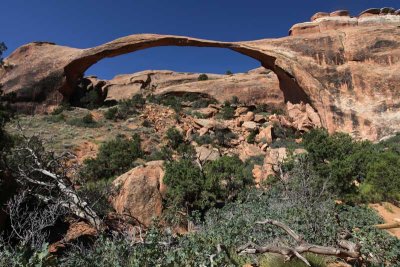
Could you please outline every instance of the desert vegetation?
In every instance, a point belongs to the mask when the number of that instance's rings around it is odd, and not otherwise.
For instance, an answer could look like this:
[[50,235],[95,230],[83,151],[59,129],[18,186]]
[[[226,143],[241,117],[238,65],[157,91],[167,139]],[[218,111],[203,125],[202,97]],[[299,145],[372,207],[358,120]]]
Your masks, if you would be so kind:
[[[14,195],[2,196],[9,220],[2,234],[0,257],[2,266],[191,266],[199,265],[240,266],[249,263],[261,266],[285,266],[283,255],[293,264],[300,265],[325,266],[340,259],[356,266],[391,266],[399,263],[400,241],[374,226],[384,221],[366,205],[370,202],[382,201],[399,202],[398,168],[400,157],[397,136],[377,144],[352,139],[349,135],[340,133],[329,135],[324,129],[314,129],[304,134],[292,133],[292,129],[275,125],[275,137],[283,142],[301,136],[303,141],[296,145],[305,149],[308,153],[290,156],[280,164],[280,171],[268,178],[263,186],[255,187],[251,171],[256,161],[243,161],[236,155],[225,155],[213,161],[201,161],[196,154],[195,148],[177,128],[171,127],[165,131],[164,144],[156,154],[143,151],[139,133],[129,136],[119,135],[100,144],[96,157],[87,159],[79,166],[68,166],[69,153],[56,155],[44,147],[40,138],[24,136],[23,132],[11,135],[3,128],[12,118],[6,107],[2,106],[1,134],[2,160],[2,190],[9,188],[8,179],[13,178]],[[164,160],[165,171],[164,182],[167,188],[164,198],[164,214],[148,227],[141,228],[142,235],[129,236],[123,231],[116,229],[109,217],[114,210],[107,199],[114,194],[112,182],[116,177],[141,164],[138,159],[150,161],[156,159]],[[73,240],[56,253],[51,253],[51,242],[59,234],[57,228],[72,217],[85,221],[97,230],[97,234],[87,239]],[[116,123],[131,116],[138,116],[138,110],[146,107],[143,98],[137,97],[107,109],[103,117]],[[207,135],[193,139],[200,144],[222,145],[221,150],[231,145],[216,131],[213,138]],[[233,119],[236,110],[230,101],[221,105],[222,121]],[[88,127],[94,119],[83,111],[84,115],[71,125]],[[189,221],[192,230],[184,234],[177,234],[174,229],[185,226]],[[259,130],[251,130],[245,142],[254,143]],[[52,112],[53,117],[65,113],[67,109],[61,108]],[[75,181],[70,179],[72,167],[78,167]],[[171,100],[158,102],[181,113],[170,105]],[[51,123],[66,123],[54,119]],[[76,190],[73,184],[81,186]],[[343,203],[337,204],[339,198]]]
[[[13,112],[7,101],[0,102],[0,234],[0,266],[246,266],[328,266],[339,263],[354,266],[400,266],[400,240],[377,226],[385,222],[369,204],[379,202],[391,203],[398,206],[400,202],[400,134],[376,143],[354,139],[347,133],[329,134],[325,129],[315,126],[310,118],[300,128],[298,118],[291,116],[284,109],[262,103],[250,104],[233,95],[220,102],[206,95],[196,93],[156,94],[141,92],[112,106],[98,99],[93,90],[68,103],[64,103],[44,115],[27,116]],[[198,80],[208,80],[207,74],[200,74]],[[301,123],[307,114],[301,114]]]

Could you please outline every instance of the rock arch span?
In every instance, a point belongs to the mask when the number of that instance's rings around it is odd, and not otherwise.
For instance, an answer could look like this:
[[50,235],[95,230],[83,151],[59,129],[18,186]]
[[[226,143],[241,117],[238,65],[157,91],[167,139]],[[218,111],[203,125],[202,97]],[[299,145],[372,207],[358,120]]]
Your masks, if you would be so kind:
[[131,53],[140,50],[163,46],[179,46],[212,47],[229,49],[250,57],[260,62],[262,66],[275,72],[279,78],[281,90],[283,91],[286,101],[290,101],[293,103],[297,103],[301,101],[309,103],[310,101],[307,95],[291,76],[278,66],[275,65],[276,56],[263,52],[258,49],[246,46],[240,43],[224,42],[211,41],[179,36],[157,35],[144,34],[142,35],[133,35],[121,38],[100,46],[85,51],[84,55],[68,64],[65,68],[66,75],[69,86],[64,88],[67,89],[60,92],[67,97],[70,93],[70,89],[85,72],[88,68],[105,58],[114,57],[124,54]]

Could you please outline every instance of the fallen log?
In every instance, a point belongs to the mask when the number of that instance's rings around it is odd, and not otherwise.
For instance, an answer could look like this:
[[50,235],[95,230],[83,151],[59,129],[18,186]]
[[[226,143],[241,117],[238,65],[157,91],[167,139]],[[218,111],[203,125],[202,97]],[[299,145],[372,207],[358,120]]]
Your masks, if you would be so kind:
[[238,248],[236,252],[244,254],[261,254],[269,252],[280,254],[284,256],[285,261],[289,261],[295,257],[304,262],[307,266],[311,266],[305,257],[302,256],[303,253],[309,252],[322,255],[330,256],[334,256],[345,259],[355,259],[360,258],[361,254],[360,252],[361,246],[350,241],[346,240],[341,240],[337,243],[341,248],[322,246],[311,244],[307,242],[298,234],[286,225],[278,221],[266,219],[268,220],[255,223],[260,225],[267,224],[274,225],[281,228],[296,241],[296,245],[292,247],[270,245],[264,246],[260,246],[252,242],[250,242]]

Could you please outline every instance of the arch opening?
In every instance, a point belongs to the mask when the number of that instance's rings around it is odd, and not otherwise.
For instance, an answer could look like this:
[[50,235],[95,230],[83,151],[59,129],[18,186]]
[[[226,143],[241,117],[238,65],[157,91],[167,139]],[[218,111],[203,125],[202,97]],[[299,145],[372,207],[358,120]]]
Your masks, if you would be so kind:
[[142,50],[154,47],[167,46],[186,46],[205,47],[226,48],[234,51],[259,61],[263,67],[272,71],[278,76],[280,90],[283,92],[285,102],[300,103],[308,103],[313,106],[311,101],[307,94],[301,87],[293,76],[283,69],[275,64],[276,59],[274,52],[269,52],[256,48],[238,43],[228,43],[203,40],[185,37],[173,36],[145,35],[133,35],[118,39],[106,44],[86,50],[84,55],[68,64],[64,69],[66,76],[66,85],[60,91],[66,99],[69,99],[75,90],[78,83],[84,76],[84,73],[93,65],[105,58],[109,58]]
[[163,47],[155,47],[138,51],[134,53],[129,53],[113,58],[107,58],[100,61],[88,68],[85,72],[85,76],[95,76],[103,80],[112,80],[116,75],[127,74],[131,74],[148,70],[168,70],[176,72],[191,73],[199,73],[224,74],[228,71],[235,73],[243,73],[261,66],[259,61],[231,50],[206,47],[202,48],[198,47],[187,47],[165,46]]

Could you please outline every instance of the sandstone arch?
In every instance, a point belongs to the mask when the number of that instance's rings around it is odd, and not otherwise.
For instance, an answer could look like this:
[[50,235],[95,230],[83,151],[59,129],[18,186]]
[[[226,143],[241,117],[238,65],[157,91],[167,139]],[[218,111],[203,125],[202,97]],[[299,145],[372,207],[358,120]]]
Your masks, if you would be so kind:
[[301,101],[308,102],[316,109],[321,119],[322,125],[330,131],[346,131],[357,137],[375,140],[400,130],[400,100],[399,93],[400,75],[397,71],[400,67],[400,16],[391,14],[354,18],[342,12],[332,12],[330,16],[318,18],[311,22],[292,26],[290,37],[243,42],[220,42],[173,35],[140,34],[123,37],[99,46],[87,49],[78,49],[41,42],[31,43],[17,49],[5,60],[6,68],[0,70],[0,81],[7,96],[16,95],[17,105],[30,107],[34,110],[39,111],[48,105],[59,103],[63,97],[68,98],[72,93],[76,82],[90,66],[102,59],[153,47],[170,45],[179,46],[216,47],[230,49],[258,60],[264,66],[277,74],[286,99],[295,102]]
[[117,39],[111,42],[85,51],[81,57],[71,62],[65,67],[65,71],[69,86],[63,88],[62,94],[68,96],[72,87],[78,78],[82,76],[88,68],[104,58],[115,57],[123,54],[132,53],[139,50],[148,49],[153,47],[168,46],[187,46],[206,47],[227,48],[252,58],[260,62],[262,66],[272,70],[277,74],[281,84],[281,88],[287,101],[291,101],[293,103],[297,103],[301,101],[309,103],[310,101],[307,95],[303,90],[289,74],[283,69],[275,65],[276,58],[277,56],[253,47],[244,45],[241,43],[211,41],[180,36],[157,35],[143,34],[141,35],[133,35]]

